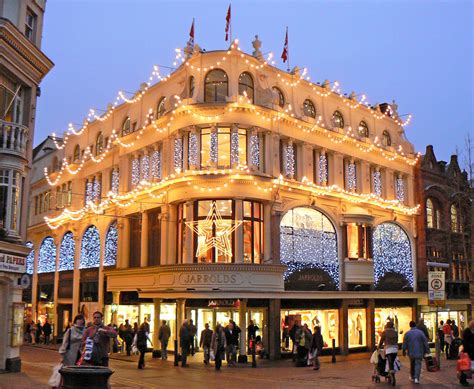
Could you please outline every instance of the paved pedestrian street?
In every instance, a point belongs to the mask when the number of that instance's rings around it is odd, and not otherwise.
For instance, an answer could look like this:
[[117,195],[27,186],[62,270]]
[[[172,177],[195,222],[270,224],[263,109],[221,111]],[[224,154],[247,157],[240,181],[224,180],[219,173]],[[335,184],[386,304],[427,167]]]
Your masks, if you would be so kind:
[[[203,364],[201,354],[188,358],[189,368],[175,367],[172,359],[165,361],[154,359],[148,356],[145,370],[137,370],[137,357],[118,356],[111,359],[111,367],[114,371],[111,380],[112,388],[175,388],[198,389],[227,388],[231,389],[258,388],[272,389],[277,388],[364,388],[389,387],[386,383],[373,384],[371,378],[374,369],[367,358],[342,361],[332,364],[329,357],[322,358],[321,371],[313,371],[311,367],[305,368],[295,368],[290,360],[283,360],[275,362],[258,360],[259,364],[257,368],[251,368],[251,364],[228,368],[224,364],[221,372],[216,372],[213,365],[207,366]],[[58,353],[54,350],[31,346],[24,346],[21,351],[22,363],[22,373],[0,374],[0,389],[35,388],[48,388],[47,383],[53,367],[58,360]],[[455,361],[443,361],[442,371],[434,373],[422,372],[422,385],[413,385],[408,378],[408,360],[402,356],[402,371],[397,374],[397,388],[454,388],[461,387],[456,378]]]

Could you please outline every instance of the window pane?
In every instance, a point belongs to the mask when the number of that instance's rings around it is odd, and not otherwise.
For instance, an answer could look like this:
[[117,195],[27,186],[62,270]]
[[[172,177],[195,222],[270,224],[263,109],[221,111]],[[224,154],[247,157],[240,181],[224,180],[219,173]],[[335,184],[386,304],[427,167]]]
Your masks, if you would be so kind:
[[230,128],[219,128],[218,131],[218,168],[230,168]]
[[243,203],[244,207],[243,214],[245,218],[250,218],[252,216],[251,211],[251,205],[252,203],[248,201],[244,201]]
[[210,130],[208,129],[203,129],[201,132],[201,167],[205,168],[211,166],[210,161]]
[[247,263],[251,263],[252,261],[252,222],[250,221],[244,221],[243,225],[243,229],[244,237],[243,235],[244,247],[244,262]]
[[262,222],[260,221],[254,221],[254,263],[261,263],[262,241],[261,243],[262,237]]

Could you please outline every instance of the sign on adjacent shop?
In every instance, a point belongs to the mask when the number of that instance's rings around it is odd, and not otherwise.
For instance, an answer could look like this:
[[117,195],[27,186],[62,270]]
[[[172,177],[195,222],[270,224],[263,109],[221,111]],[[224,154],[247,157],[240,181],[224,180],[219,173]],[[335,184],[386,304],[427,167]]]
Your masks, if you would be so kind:
[[26,273],[26,259],[27,258],[8,254],[0,254],[0,271],[10,272],[17,273]]
[[428,292],[429,304],[433,306],[444,306],[445,302],[445,271],[429,271],[428,276]]

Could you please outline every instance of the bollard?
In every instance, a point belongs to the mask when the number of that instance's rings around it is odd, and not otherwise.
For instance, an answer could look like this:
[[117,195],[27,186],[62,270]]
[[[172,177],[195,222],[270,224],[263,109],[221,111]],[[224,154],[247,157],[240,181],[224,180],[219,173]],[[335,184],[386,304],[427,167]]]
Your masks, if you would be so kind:
[[179,364],[179,359],[178,344],[178,340],[174,340],[174,346],[175,350],[174,359],[174,366],[178,366]]
[[334,363],[336,363],[336,356],[335,343],[335,339],[332,339],[332,358],[331,362]]
[[108,382],[110,377],[113,373],[113,371],[107,367],[95,366],[70,366],[61,368],[59,371],[63,379],[62,388],[67,389],[78,389],[82,388],[95,389],[106,389],[110,387]]
[[252,339],[251,354],[252,352],[252,368],[256,368],[257,367],[256,356],[256,343],[254,339]]

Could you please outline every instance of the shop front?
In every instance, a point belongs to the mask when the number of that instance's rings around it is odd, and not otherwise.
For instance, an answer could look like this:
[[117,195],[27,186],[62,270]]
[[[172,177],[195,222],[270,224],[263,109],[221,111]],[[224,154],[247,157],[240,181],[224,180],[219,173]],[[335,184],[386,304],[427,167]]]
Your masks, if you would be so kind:
[[457,304],[448,304],[444,307],[439,307],[436,313],[436,307],[422,306],[420,316],[424,321],[426,326],[427,326],[431,341],[435,341],[435,335],[436,315],[438,318],[438,327],[442,320],[444,324],[449,320],[454,321],[458,327],[460,334],[467,327],[470,320],[472,320],[471,314],[472,306],[471,304]]
[[398,332],[398,339],[399,343],[402,343],[404,334],[410,329],[409,324],[411,320],[416,321],[416,314],[415,310],[416,304],[416,300],[410,300],[412,299],[404,300],[391,299],[383,300],[375,300],[374,323],[375,329],[375,344],[377,345],[379,342],[385,326],[386,322],[392,322],[396,331]]

